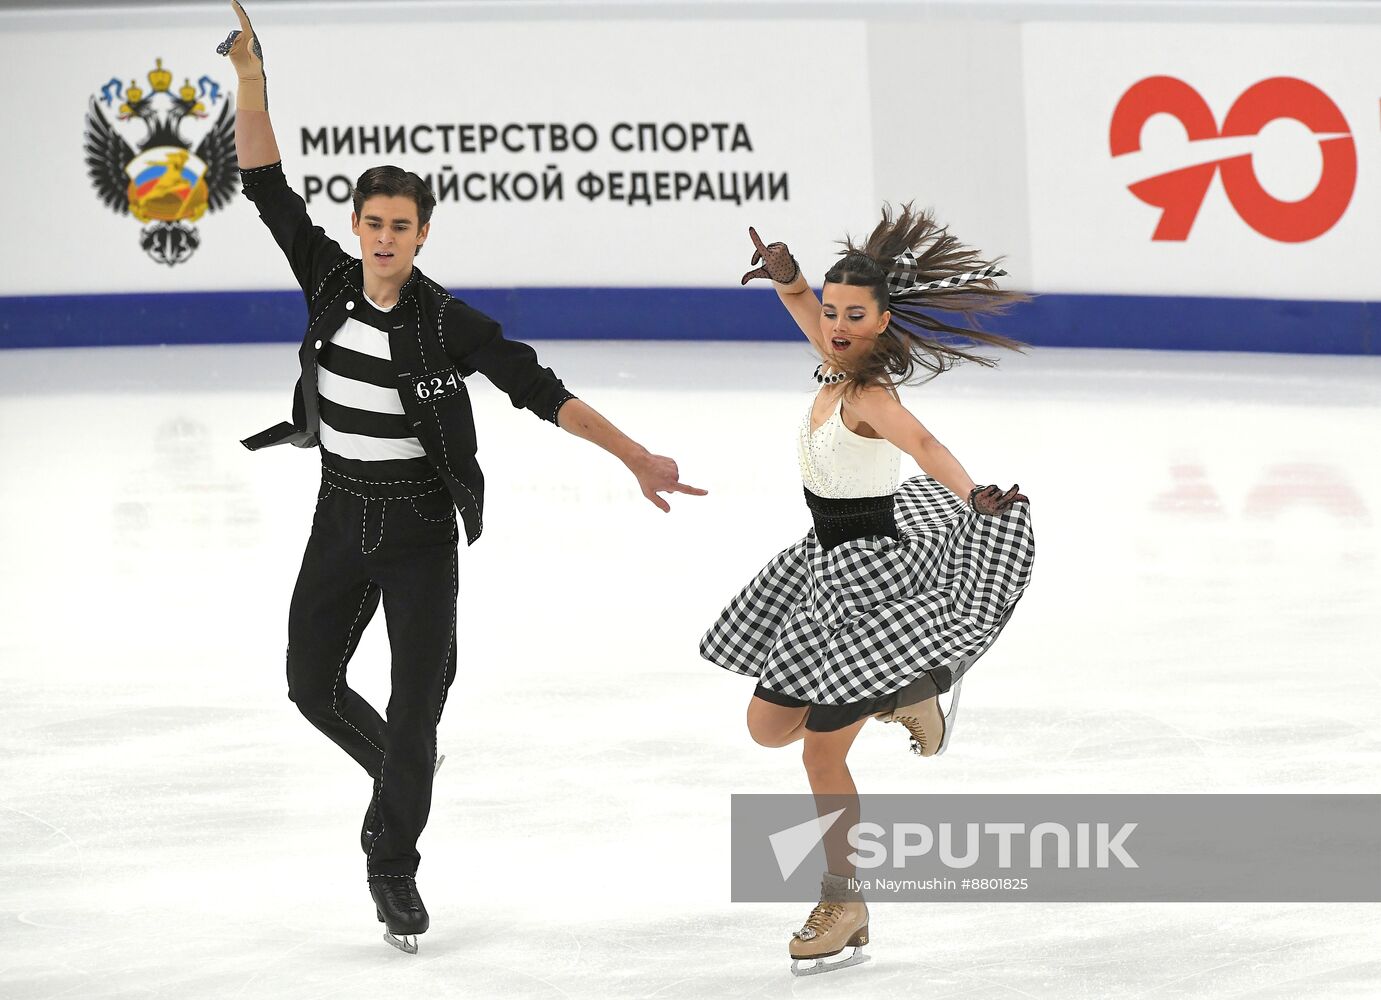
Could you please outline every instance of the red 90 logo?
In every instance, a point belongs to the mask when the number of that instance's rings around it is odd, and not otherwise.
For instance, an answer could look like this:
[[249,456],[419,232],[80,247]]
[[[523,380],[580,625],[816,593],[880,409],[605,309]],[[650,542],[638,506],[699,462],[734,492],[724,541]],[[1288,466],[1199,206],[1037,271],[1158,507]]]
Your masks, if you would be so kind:
[[1251,152],[1159,174],[1128,186],[1139,200],[1163,210],[1152,240],[1185,241],[1216,171],[1220,171],[1226,195],[1243,221],[1263,236],[1282,242],[1302,242],[1321,236],[1341,218],[1351,199],[1357,175],[1356,148],[1346,119],[1329,97],[1313,85],[1293,77],[1274,77],[1254,84],[1236,99],[1219,130],[1208,104],[1192,86],[1171,76],[1155,76],[1138,81],[1124,94],[1113,113],[1110,130],[1111,154],[1117,156],[1141,150],[1141,130],[1149,118],[1160,113],[1172,114],[1182,124],[1191,142],[1226,137],[1255,137],[1267,124],[1282,118],[1300,122],[1316,133],[1348,133],[1318,140],[1324,166],[1315,190],[1299,202],[1279,201],[1263,189],[1253,168]]

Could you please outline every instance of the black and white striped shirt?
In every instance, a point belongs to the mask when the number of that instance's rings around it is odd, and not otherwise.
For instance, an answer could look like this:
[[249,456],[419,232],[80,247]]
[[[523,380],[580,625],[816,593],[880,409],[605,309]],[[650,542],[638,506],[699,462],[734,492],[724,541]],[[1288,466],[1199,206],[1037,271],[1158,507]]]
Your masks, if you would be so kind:
[[318,391],[320,407],[320,441],[325,450],[338,457],[365,462],[425,458],[424,451],[404,413],[391,357],[388,336],[391,310],[382,309],[364,295],[318,355]]

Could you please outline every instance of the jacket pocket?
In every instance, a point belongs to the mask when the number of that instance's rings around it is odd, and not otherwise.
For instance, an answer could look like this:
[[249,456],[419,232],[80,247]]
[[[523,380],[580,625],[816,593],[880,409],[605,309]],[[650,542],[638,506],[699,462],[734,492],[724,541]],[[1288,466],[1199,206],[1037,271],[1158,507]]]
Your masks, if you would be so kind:
[[430,523],[451,523],[456,513],[454,501],[446,489],[439,489],[433,492],[406,500],[420,520]]

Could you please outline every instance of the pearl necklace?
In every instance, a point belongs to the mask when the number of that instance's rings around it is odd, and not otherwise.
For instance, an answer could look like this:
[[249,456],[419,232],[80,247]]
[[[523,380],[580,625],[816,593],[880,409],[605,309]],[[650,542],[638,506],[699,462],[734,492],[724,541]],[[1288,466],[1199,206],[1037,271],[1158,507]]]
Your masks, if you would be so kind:
[[850,376],[845,372],[837,372],[827,375],[823,374],[823,364],[817,366],[814,373],[814,377],[818,383],[830,385],[837,384],[844,381]]

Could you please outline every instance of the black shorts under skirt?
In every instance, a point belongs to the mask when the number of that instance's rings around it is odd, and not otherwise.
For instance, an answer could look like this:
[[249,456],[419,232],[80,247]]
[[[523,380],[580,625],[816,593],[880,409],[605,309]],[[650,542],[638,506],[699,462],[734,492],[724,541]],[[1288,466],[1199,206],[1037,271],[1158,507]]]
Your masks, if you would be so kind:
[[[790,708],[810,707],[806,719],[806,730],[819,733],[839,731],[869,716],[893,709],[898,692],[879,697],[835,705],[811,703],[770,689],[758,683],[753,696],[772,704]],[[923,701],[940,693],[939,687],[930,674],[924,674],[906,688],[908,703]]]

